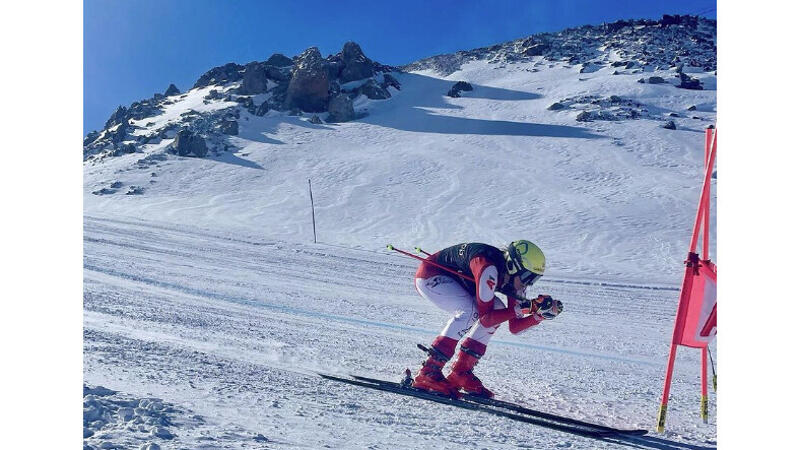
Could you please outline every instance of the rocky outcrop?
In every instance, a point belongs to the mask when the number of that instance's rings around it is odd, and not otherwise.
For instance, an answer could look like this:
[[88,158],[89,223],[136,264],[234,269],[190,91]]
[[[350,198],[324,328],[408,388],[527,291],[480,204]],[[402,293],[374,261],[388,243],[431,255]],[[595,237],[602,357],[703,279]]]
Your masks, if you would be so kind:
[[363,51],[357,43],[351,41],[344,44],[341,54],[341,58],[343,66],[339,78],[342,83],[368,78],[373,76],[375,72],[373,67],[374,63],[364,55]]
[[181,93],[181,92],[174,84],[170,84],[168,88],[165,91],[163,95],[168,97],[169,96],[177,95]]
[[674,121],[670,120],[669,120],[662,126],[663,128],[672,130],[676,130],[676,125]]
[[228,135],[238,135],[239,131],[238,122],[235,120],[223,120],[219,125],[219,129],[220,133]]
[[346,94],[340,94],[330,100],[328,108],[329,115],[327,119],[328,122],[344,122],[352,120],[355,118],[355,114],[352,99]]
[[[542,33],[495,45],[425,58],[402,67],[404,71],[434,70],[442,75],[449,75],[459,70],[467,62],[481,60],[491,63],[512,63],[544,60],[556,63],[566,61],[571,65],[583,65],[584,73],[603,65],[613,65],[627,69],[635,67],[656,66],[664,68],[677,66],[676,55],[689,66],[701,67],[706,71],[713,71],[716,67],[716,21],[696,16],[669,16],[659,21],[648,19],[624,20],[592,26],[587,25],[549,33]],[[584,65],[596,61],[596,66]]]
[[387,99],[391,97],[391,95],[386,88],[380,85],[373,79],[370,79],[357,89],[356,93],[359,95],[364,95],[370,99]]
[[702,90],[703,88],[701,82],[699,80],[681,72],[679,75],[680,77],[680,84],[676,87],[681,88],[695,90]]
[[277,67],[289,67],[293,65],[293,60],[280,53],[275,53],[266,61],[266,65]]
[[311,47],[302,53],[297,59],[293,68],[292,77],[288,85],[285,101],[283,105],[284,109],[298,108],[310,112],[325,112],[328,102],[329,77],[327,69],[319,51],[316,47]]
[[459,81],[453,85],[451,89],[448,91],[446,95],[455,98],[460,97],[462,91],[472,91],[473,89],[472,85],[465,81]]
[[566,108],[566,106],[561,103],[557,102],[556,102],[552,104],[546,109],[553,111],[557,111]]
[[127,116],[128,112],[126,106],[119,106],[112,114],[105,124],[103,129],[107,129],[127,121]]
[[266,92],[268,87],[268,77],[265,65],[257,62],[251,62],[245,66],[242,78],[242,83],[238,92],[241,94],[260,94]]
[[238,64],[233,63],[229,63],[222,66],[215,67],[208,71],[199,78],[193,87],[194,88],[204,87],[209,85],[226,83],[241,80],[244,67]]
[[394,87],[395,89],[400,90],[401,88],[400,82],[394,77],[390,74],[388,73],[384,73],[383,76],[383,81],[381,84],[382,87],[387,88],[390,86]]
[[187,129],[183,129],[178,132],[172,145],[173,151],[180,156],[189,156],[193,155],[199,157],[203,157],[208,153],[208,149],[205,140],[202,136],[196,134]]

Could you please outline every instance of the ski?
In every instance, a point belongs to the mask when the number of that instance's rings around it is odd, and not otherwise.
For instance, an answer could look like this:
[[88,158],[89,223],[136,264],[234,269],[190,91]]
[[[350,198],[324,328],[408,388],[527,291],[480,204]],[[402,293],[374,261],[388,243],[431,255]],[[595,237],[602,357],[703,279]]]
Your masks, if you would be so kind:
[[334,375],[319,373],[322,378],[329,380],[386,392],[390,392],[402,395],[431,401],[464,409],[488,413],[506,418],[568,433],[596,439],[612,438],[626,435],[613,429],[608,429],[594,425],[583,425],[558,422],[515,412],[498,407],[471,401],[448,397],[396,383],[381,380],[369,381],[365,379],[347,378]]
[[[461,400],[499,408],[503,408],[517,413],[564,424],[595,429],[619,435],[640,436],[647,434],[649,430],[641,429],[624,429],[616,428],[584,421],[568,417],[557,415],[536,410],[513,403],[471,394],[462,394]],[[354,379],[379,384],[410,388],[410,378],[401,383],[397,383],[366,377],[351,375]]]

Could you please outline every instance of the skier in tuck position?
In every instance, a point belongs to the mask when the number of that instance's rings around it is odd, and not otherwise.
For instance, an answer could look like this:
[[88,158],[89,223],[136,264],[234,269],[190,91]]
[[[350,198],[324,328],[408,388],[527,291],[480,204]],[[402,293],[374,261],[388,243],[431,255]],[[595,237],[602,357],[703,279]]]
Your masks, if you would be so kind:
[[[527,240],[513,241],[505,250],[481,243],[463,243],[443,249],[429,256],[426,260],[470,277],[473,282],[427,262],[421,264],[415,275],[415,285],[419,294],[453,316],[432,343],[428,357],[413,380],[412,387],[451,396],[459,391],[490,397],[494,396],[473,373],[473,369],[484,353],[491,337],[502,323],[508,321],[510,333],[516,334],[538,324],[543,320],[555,318],[563,309],[562,303],[547,295],[540,295],[534,300],[525,300],[525,290],[543,275],[545,268],[545,256],[539,247]],[[457,358],[452,365],[450,374],[445,378],[441,369],[455,355],[457,343],[465,336]],[[496,291],[507,296],[507,306],[495,295]]]

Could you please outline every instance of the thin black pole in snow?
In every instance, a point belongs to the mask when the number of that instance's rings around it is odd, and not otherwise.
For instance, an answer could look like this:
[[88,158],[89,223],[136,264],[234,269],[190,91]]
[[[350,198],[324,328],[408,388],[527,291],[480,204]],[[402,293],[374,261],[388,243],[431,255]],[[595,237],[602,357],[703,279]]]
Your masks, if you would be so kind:
[[314,243],[317,243],[316,232],[314,207],[312,189],[311,185],[311,181],[312,180],[308,179],[309,189],[309,194],[311,203],[312,215],[312,223],[314,239]]

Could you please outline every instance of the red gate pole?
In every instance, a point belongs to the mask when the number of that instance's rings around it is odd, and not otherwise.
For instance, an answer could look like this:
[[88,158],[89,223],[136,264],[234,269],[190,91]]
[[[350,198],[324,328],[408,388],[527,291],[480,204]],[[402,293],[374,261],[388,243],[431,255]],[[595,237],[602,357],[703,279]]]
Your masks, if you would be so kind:
[[700,227],[706,212],[704,207],[708,207],[710,194],[709,186],[716,153],[716,128],[711,137],[711,146],[709,154],[705,161],[705,173],[703,186],[694,223],[692,236],[689,247],[689,252],[686,262],[686,270],[680,296],[672,342],[668,359],[667,368],[661,402],[659,409],[656,432],[663,433],[665,426],[672,374],[674,367],[675,352],[680,341],[685,323],[686,310],[688,303],[683,301],[684,293],[690,292],[693,280],[694,272],[700,263],[699,255],[695,253],[700,233]]

